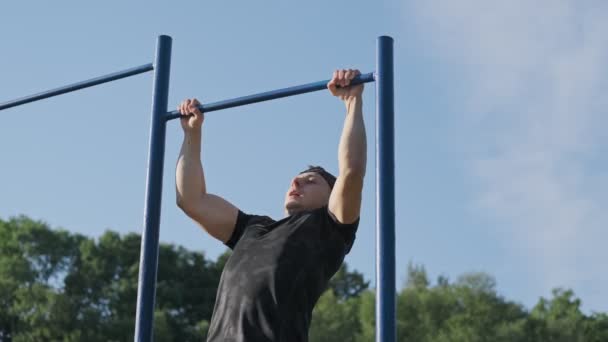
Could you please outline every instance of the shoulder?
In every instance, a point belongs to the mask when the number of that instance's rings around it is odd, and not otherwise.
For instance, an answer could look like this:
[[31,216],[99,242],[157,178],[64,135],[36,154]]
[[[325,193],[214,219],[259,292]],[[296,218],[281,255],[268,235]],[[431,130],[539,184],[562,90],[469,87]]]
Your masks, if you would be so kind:
[[344,224],[346,223],[340,223],[335,217],[329,210],[327,206],[324,206],[313,211],[313,215],[318,216],[321,223],[334,234],[339,237],[344,244],[345,254],[348,254],[354,242],[359,224],[360,219],[358,218],[352,223]]
[[276,221],[268,216],[266,216],[251,214],[246,213],[239,209],[237,217],[236,223],[232,234],[228,241],[226,241],[225,245],[232,249],[234,249],[237,243],[249,228],[255,226],[265,226],[273,224]]
[[277,221],[268,216],[261,215],[249,214],[239,210],[237,218],[237,226],[241,225],[245,227],[245,228],[249,226],[256,225],[269,225]]
[[327,206],[326,206],[313,210],[312,214],[319,217],[324,223],[333,228],[344,230],[356,230],[358,227],[360,219],[358,217],[353,223],[341,223],[331,212]]

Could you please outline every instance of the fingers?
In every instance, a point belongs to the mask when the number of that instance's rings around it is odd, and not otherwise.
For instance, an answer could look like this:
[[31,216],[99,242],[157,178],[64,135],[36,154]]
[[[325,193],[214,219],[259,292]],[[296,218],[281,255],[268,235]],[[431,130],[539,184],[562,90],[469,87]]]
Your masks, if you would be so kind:
[[328,84],[327,83],[327,87],[332,95],[336,96],[337,95],[338,79],[338,70],[334,71],[332,78]]
[[359,70],[357,69],[340,69],[342,70],[337,70],[335,74],[337,74],[337,81],[336,79],[337,84],[341,87],[348,87],[353,79],[361,74]]
[[196,99],[186,99],[179,104],[177,108],[181,115],[186,116],[190,115],[191,114],[198,115],[202,115],[202,113],[199,108],[200,104],[200,102]]
[[198,106],[200,106],[200,102],[196,99],[192,99],[189,103],[188,108],[188,113],[191,113],[196,115],[197,116],[203,115],[199,108]]
[[349,70],[345,70],[344,82],[345,84],[344,85],[345,87],[349,86],[351,82],[353,79],[361,74],[359,70],[355,69],[347,69]]
[[339,91],[339,88],[344,88],[348,87],[353,79],[361,74],[358,69],[339,69],[333,72],[333,76],[327,86],[330,91],[333,95],[338,95]]
[[181,115],[188,115],[187,108],[188,104],[189,106],[190,99],[186,99],[179,104],[178,109]]
[[341,87],[345,87],[345,77],[347,70],[341,69],[339,70],[338,71],[338,76],[339,84]]

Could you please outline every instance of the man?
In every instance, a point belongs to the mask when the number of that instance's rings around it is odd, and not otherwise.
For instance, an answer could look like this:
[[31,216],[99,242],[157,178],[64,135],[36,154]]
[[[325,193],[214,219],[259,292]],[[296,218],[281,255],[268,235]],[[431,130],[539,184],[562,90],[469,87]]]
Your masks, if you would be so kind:
[[182,116],[181,122],[184,133],[184,140],[177,163],[176,178],[177,205],[212,236],[234,250],[225,266],[220,281],[213,315],[208,332],[208,342],[260,342],[264,341],[296,342],[308,340],[308,331],[314,306],[352,247],[359,221],[362,188],[366,167],[366,137],[362,111],[362,99],[363,85],[349,86],[351,79],[360,74],[358,70],[336,70],[327,86],[332,95],[339,97],[346,105],[346,116],[338,149],[339,173],[337,178],[320,167],[311,167],[294,178],[286,194],[284,206],[286,217],[277,221],[265,216],[245,214],[232,204],[216,195],[207,193],[201,158],[202,127],[204,116],[197,107],[200,103],[194,98],[182,102],[178,108]]

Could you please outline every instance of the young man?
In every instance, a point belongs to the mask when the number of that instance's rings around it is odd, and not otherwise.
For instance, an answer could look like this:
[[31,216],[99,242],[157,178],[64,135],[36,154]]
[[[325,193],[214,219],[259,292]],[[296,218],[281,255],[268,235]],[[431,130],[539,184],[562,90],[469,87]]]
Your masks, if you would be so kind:
[[338,150],[339,174],[337,178],[320,167],[311,167],[294,178],[286,194],[284,206],[286,217],[277,221],[265,216],[246,214],[219,196],[207,193],[201,159],[202,126],[205,116],[198,109],[199,102],[195,99],[183,101],[179,107],[184,139],[177,164],[176,177],[177,205],[212,236],[226,244],[233,252],[226,264],[220,280],[214,311],[208,334],[208,342],[294,342],[307,341],[312,312],[316,302],[326,288],[331,277],[336,273],[352,246],[359,221],[362,188],[366,167],[366,136],[362,112],[362,99],[363,85],[349,86],[350,82],[360,71],[348,69],[336,71],[327,86],[331,94],[343,100],[346,107],[346,115]]

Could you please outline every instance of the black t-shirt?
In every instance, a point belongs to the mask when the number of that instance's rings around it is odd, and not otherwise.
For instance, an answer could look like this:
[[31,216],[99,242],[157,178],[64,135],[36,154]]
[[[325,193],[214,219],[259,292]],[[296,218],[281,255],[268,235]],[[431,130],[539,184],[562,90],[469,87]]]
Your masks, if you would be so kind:
[[224,268],[220,281],[213,315],[208,332],[208,342],[293,342],[308,341],[308,331],[314,306],[320,296],[326,288],[331,277],[336,273],[353,244],[359,220],[352,224],[339,224],[329,215],[327,207],[299,213],[277,221],[265,216],[249,215],[239,211],[234,233],[226,243],[233,251]]

